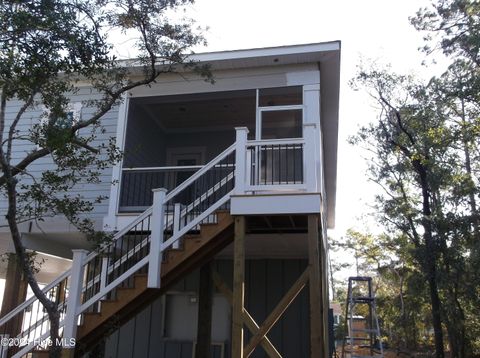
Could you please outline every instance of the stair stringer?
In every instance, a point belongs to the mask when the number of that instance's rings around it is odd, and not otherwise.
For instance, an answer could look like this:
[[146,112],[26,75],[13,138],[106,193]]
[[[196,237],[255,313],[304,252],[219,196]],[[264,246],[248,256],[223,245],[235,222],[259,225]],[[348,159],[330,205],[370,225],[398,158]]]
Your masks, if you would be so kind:
[[[186,235],[184,242],[184,251],[175,257],[162,263],[161,276],[161,287],[157,289],[147,288],[147,276],[142,274],[134,276],[134,287],[128,288],[119,288],[117,300],[107,300],[101,301],[101,308],[99,313],[84,313],[83,324],[78,327],[77,334],[76,355],[80,355],[89,349],[101,339],[105,337],[142,310],[188,274],[210,260],[233,240],[234,230],[233,219],[229,214],[221,213],[217,224],[201,224],[200,235],[191,236]],[[167,257],[170,250],[166,250]]]

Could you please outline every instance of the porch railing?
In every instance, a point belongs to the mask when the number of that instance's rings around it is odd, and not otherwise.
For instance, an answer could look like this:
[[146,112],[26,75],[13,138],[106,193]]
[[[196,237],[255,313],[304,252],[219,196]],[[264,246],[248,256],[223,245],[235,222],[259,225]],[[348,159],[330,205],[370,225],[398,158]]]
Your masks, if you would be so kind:
[[156,188],[164,188],[169,191],[175,188],[201,168],[203,166],[174,166],[170,167],[123,168],[122,173],[119,206],[119,212],[141,212],[153,204],[153,194],[152,190]]
[[[201,223],[210,222],[216,211],[228,205],[232,194],[247,194],[257,190],[272,190],[283,189],[317,191],[316,171],[318,156],[317,132],[314,125],[305,125],[304,138],[263,141],[247,141],[247,128],[237,128],[237,142],[169,192],[166,188],[153,190],[153,205],[142,213],[123,229],[116,233],[110,243],[104,246],[97,252],[88,253],[83,250],[74,250],[72,268],[61,275],[44,289],[48,297],[57,304],[60,313],[60,324],[63,341],[67,347],[76,336],[76,326],[86,312],[99,312],[102,299],[114,296],[118,287],[131,284],[135,274],[143,272],[148,274],[148,287],[161,287],[161,265],[164,251],[177,245],[185,234],[198,228]],[[0,319],[0,338],[13,334],[20,346],[0,350],[0,357],[20,357],[25,356],[49,337],[49,322],[36,297],[32,297]],[[264,166],[263,173],[258,168]]]

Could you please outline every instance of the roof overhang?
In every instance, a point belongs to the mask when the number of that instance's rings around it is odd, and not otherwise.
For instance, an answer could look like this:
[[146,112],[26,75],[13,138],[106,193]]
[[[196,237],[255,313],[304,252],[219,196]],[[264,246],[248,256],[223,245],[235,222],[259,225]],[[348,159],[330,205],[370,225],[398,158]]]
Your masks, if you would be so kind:
[[323,136],[324,166],[327,207],[327,228],[333,228],[335,224],[336,185],[339,105],[340,70],[340,53],[341,45],[340,41],[288,46],[230,51],[194,54],[191,59],[204,63],[209,63],[213,70],[247,68],[269,66],[313,63],[318,65],[320,70],[321,86],[321,125]]

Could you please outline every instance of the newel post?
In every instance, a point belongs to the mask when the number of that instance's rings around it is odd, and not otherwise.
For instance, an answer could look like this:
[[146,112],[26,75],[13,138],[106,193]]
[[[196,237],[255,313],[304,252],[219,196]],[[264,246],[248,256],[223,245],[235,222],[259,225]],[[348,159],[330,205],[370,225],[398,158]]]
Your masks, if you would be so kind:
[[247,143],[247,136],[249,132],[248,127],[235,127],[236,135],[235,158],[235,194],[241,195],[245,193],[246,181],[246,165]]
[[317,192],[317,151],[318,149],[316,144],[317,128],[317,123],[305,123],[303,126],[303,133],[305,141],[304,153],[304,179],[306,186],[307,192]]
[[161,247],[163,243],[163,233],[165,213],[163,208],[167,191],[167,189],[161,188],[157,189],[153,189],[153,206],[151,222],[151,230],[150,247],[149,260],[148,273],[147,288],[160,288],[161,282],[161,272],[162,254]]
[[67,300],[67,308],[65,318],[65,322],[63,334],[64,341],[67,346],[64,348],[75,348],[67,345],[76,339],[77,321],[77,310],[81,302],[81,298],[84,274],[84,265],[88,250],[76,249],[72,250],[73,254],[73,258],[71,270],[71,275],[69,288],[69,292]]

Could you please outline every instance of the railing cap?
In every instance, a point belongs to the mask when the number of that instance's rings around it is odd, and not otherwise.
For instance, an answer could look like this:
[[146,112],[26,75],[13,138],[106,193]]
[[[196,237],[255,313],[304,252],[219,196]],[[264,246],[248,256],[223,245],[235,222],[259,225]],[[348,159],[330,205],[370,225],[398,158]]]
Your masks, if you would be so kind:
[[249,129],[247,127],[243,126],[241,127],[234,127],[234,128],[237,132],[240,131],[246,131],[246,133],[249,133]]
[[84,249],[73,249],[71,250],[73,254],[88,254],[89,252],[88,250]]
[[164,188],[153,188],[152,191],[154,193],[158,192],[162,192],[167,193],[168,191],[168,189]]

